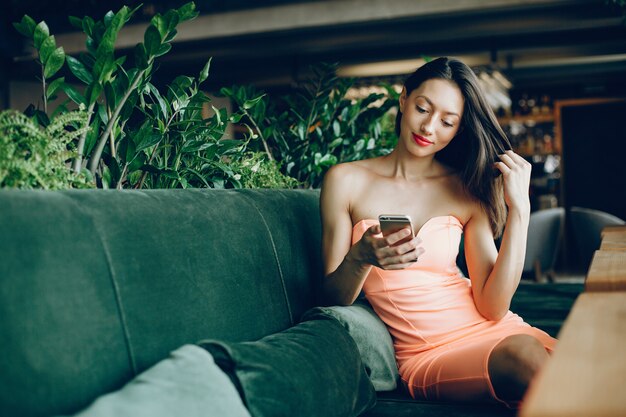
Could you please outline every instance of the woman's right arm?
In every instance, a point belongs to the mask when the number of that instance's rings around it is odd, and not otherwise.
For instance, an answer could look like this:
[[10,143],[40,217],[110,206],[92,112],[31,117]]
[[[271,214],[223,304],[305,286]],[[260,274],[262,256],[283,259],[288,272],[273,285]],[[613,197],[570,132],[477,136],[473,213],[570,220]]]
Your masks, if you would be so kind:
[[323,284],[324,296],[328,304],[349,305],[355,301],[373,265],[387,269],[398,269],[407,267],[417,259],[418,253],[416,249],[418,242],[417,238],[396,247],[389,246],[409,235],[410,231],[405,229],[383,238],[375,236],[381,232],[378,225],[370,227],[359,241],[353,245],[351,244],[353,227],[350,212],[351,198],[355,190],[359,188],[359,181],[363,181],[351,167],[344,165],[338,165],[331,168],[325,176],[322,188],[320,203],[322,226],[322,243],[325,278]]

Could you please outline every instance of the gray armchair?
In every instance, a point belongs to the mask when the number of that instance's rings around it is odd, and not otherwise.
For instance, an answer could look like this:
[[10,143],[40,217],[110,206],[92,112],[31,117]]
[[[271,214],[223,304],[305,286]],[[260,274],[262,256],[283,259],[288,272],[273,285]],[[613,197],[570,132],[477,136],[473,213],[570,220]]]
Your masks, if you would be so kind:
[[594,252],[600,247],[601,241],[601,231],[607,226],[622,225],[626,223],[623,219],[603,211],[586,208],[576,207],[570,207],[570,219],[576,247],[578,252],[579,258],[585,271],[588,271]]
[[560,207],[537,211],[530,214],[530,218],[526,251],[523,273],[534,273],[534,277],[536,281],[540,282],[544,281],[544,273],[551,282],[554,277],[554,267],[562,235],[565,216],[565,209]]

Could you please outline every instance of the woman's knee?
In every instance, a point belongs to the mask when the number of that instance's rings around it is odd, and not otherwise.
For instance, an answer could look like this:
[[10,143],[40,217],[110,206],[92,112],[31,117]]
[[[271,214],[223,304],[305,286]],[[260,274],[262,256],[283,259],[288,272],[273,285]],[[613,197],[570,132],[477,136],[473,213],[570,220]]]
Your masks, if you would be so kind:
[[520,334],[507,337],[494,348],[492,355],[501,356],[500,361],[505,361],[510,368],[516,369],[521,372],[533,374],[542,366],[543,362],[547,359],[548,355],[543,345],[539,340],[532,336],[524,334]]
[[[489,374],[495,389],[498,394],[508,398],[515,397],[521,398],[532,378],[540,368],[548,357],[546,350],[539,340],[529,335],[521,334],[507,337],[498,344],[491,353],[489,360]],[[509,392],[503,393],[498,393],[498,387],[506,387]]]

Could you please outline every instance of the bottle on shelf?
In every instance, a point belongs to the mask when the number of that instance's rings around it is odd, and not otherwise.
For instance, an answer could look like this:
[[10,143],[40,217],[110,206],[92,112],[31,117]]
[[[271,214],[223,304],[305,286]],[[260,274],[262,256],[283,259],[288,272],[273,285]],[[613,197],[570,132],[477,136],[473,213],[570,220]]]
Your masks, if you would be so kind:
[[552,109],[551,102],[549,95],[545,94],[541,96],[541,100],[540,109],[541,114],[547,115],[552,113]]

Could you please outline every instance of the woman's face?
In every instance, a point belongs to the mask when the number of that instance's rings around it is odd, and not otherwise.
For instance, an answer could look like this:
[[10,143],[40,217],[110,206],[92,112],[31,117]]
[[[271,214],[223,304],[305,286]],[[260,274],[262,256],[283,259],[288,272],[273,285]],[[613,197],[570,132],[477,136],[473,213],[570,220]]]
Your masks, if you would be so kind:
[[464,99],[460,90],[456,84],[450,81],[441,79],[431,79],[424,82],[407,96],[405,88],[400,98],[400,108],[402,115],[400,130],[400,139],[411,153],[417,156],[432,155],[447,146],[457,133],[460,125],[464,107]]

